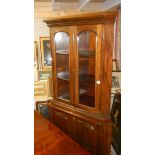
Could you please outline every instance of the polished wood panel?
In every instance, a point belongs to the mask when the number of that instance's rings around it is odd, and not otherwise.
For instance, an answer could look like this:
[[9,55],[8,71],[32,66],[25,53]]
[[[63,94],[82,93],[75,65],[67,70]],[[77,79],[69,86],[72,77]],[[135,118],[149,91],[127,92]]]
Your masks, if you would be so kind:
[[106,12],[88,13],[78,14],[74,15],[62,16],[50,19],[43,20],[47,23],[48,26],[53,27],[73,25],[80,25],[93,24],[108,23],[106,22],[113,23],[114,23],[115,19],[116,14],[117,16],[117,11],[109,12],[108,11]]
[[41,115],[36,112],[34,112],[34,155],[91,155],[91,153],[90,153],[83,148],[77,143],[66,135],[59,129],[53,124],[47,120],[42,117]]
[[78,117],[73,117],[73,131],[75,139],[82,145],[86,148],[92,152],[94,153],[92,154],[96,154],[97,144],[97,129],[96,125],[89,122],[87,122],[84,120],[77,118]]
[[52,119],[54,123],[55,124],[63,131],[66,133],[69,133],[68,129],[69,127],[69,119],[67,114],[62,112],[56,111],[54,111],[52,116],[53,118]]
[[103,95],[101,95],[101,100],[100,111],[105,115],[110,113],[110,103],[111,95],[112,77],[112,55],[113,51],[114,37],[114,24],[107,23],[103,25],[103,39],[101,60],[101,64],[100,64],[102,69],[101,74],[101,79],[103,80],[101,84],[101,94],[105,94]]
[[110,155],[111,145],[111,139],[112,127],[112,123],[110,122],[105,123],[101,128],[100,126],[98,136],[99,138],[100,136],[98,144],[98,148],[101,148],[99,149],[98,150],[97,155]]

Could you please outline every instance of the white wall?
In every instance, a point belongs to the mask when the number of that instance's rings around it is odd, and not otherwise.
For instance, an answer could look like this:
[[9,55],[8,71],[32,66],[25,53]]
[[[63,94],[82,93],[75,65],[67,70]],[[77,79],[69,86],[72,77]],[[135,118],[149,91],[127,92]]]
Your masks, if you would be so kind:
[[39,37],[45,36],[49,36],[50,35],[48,25],[47,27],[46,23],[43,22],[43,19],[39,18],[34,18],[34,40],[38,42],[39,41]]
[[34,18],[34,41],[37,41],[38,53],[38,59],[40,63],[41,61],[41,57],[40,52],[41,54],[40,49],[40,42],[39,38],[42,37],[49,37],[50,36],[49,29],[50,28],[46,25],[47,24],[43,22],[43,19],[39,18]]

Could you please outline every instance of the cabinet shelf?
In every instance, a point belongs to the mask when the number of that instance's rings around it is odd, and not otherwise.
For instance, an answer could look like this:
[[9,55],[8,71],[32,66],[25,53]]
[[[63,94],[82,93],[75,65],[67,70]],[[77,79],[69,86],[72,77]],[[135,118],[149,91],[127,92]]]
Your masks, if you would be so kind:
[[61,72],[57,73],[57,78],[60,78],[58,79],[69,81],[69,72],[67,71],[63,71],[65,72]]
[[67,100],[70,100],[70,96],[69,93],[66,93],[60,96],[59,97],[59,98]]
[[[87,74],[80,74],[79,76],[79,80],[80,84],[90,85],[94,85],[95,83],[95,75]],[[69,81],[69,72],[67,71],[63,72],[61,72],[57,73],[57,78],[60,78],[58,79]]]
[[[79,52],[79,56],[84,57],[91,57],[95,56],[95,52],[94,51],[80,50]],[[69,54],[69,50],[58,50],[57,49],[56,54],[68,55]]]
[[95,56],[95,52],[94,51],[80,50],[79,52],[79,56],[82,57],[94,57]]
[[67,55],[69,54],[69,50],[58,50],[57,49],[56,54]]
[[[63,95],[59,96],[59,98],[67,100],[70,100],[70,97],[69,92],[64,93]],[[86,93],[87,91],[83,89],[80,89],[79,94],[81,95]]]

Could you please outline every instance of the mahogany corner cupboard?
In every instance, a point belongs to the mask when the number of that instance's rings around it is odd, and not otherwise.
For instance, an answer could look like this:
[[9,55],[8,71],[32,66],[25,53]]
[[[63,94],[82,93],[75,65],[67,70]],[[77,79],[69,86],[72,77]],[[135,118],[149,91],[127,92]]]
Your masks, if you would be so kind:
[[52,62],[54,98],[48,106],[50,118],[50,120],[66,133],[87,149],[93,154],[98,155],[110,155],[111,141],[111,130],[110,107],[110,100],[112,72],[112,58],[114,39],[114,29],[115,17],[117,16],[117,12],[100,12],[98,13],[80,14],[78,15],[66,16],[50,19],[46,19],[45,21],[50,28],[51,51],[53,60]]

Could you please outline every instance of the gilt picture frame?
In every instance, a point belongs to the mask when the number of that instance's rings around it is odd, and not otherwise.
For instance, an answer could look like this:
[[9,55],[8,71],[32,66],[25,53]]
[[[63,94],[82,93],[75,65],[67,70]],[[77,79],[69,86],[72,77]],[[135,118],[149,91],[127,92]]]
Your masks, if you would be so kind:
[[38,50],[37,41],[34,41],[34,66],[37,70],[38,68],[38,64],[39,66],[38,61]]
[[115,94],[116,92],[121,90],[121,72],[112,72],[112,86],[111,93]]
[[52,67],[52,59],[51,52],[50,41],[50,37],[40,37],[40,47],[41,59],[41,63],[43,71],[45,69],[53,68]]

